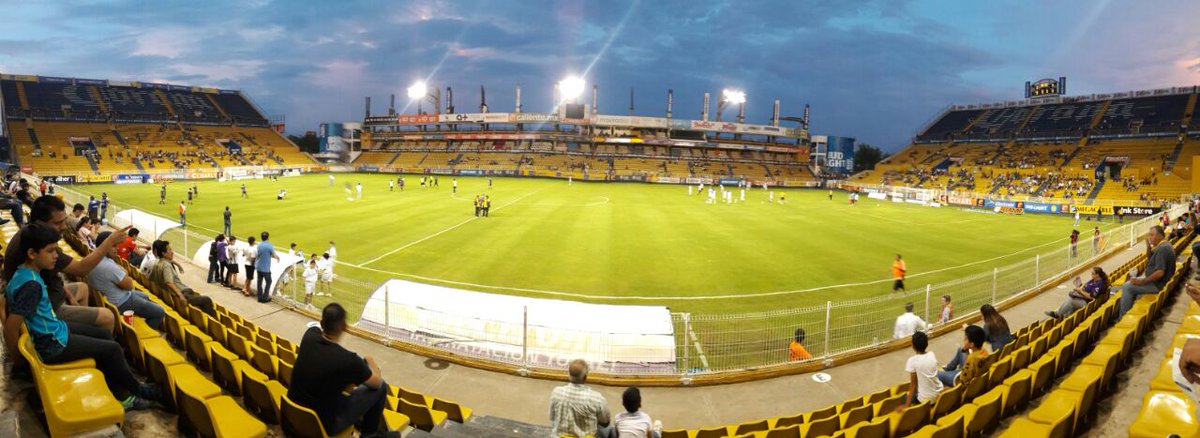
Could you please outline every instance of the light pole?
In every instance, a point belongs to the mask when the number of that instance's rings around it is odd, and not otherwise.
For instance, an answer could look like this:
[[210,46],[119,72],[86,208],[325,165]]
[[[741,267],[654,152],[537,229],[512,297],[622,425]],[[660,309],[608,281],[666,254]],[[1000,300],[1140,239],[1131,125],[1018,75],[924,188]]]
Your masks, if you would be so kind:
[[724,89],[722,92],[722,99],[718,102],[717,121],[721,121],[721,117],[723,112],[724,107],[728,104],[735,104],[739,105],[739,113],[737,122],[741,124],[744,120],[744,106],[746,99],[745,91],[730,89]]
[[422,81],[418,81],[406,89],[407,95],[411,100],[416,100],[418,104],[418,114],[423,114],[421,103],[426,100],[430,101],[434,106],[436,111],[440,112],[441,104],[441,93],[440,89],[435,88],[432,93],[429,92],[426,83]]

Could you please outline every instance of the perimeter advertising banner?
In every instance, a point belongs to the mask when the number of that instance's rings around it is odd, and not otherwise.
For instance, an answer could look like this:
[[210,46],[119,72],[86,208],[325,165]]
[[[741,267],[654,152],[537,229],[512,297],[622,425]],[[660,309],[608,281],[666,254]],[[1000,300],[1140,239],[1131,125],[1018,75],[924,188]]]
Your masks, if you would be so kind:
[[854,168],[854,160],[855,138],[828,136],[827,141],[826,166],[836,172],[848,174],[853,172]]
[[1057,214],[1061,212],[1064,207],[1060,204],[1037,203],[1031,202],[1026,202],[1024,206],[1025,211],[1033,213],[1044,213]]
[[147,174],[117,174],[112,179],[114,183],[119,184],[140,184],[151,177]]
[[66,175],[62,176],[44,176],[43,178],[53,183],[58,185],[67,184],[74,184],[76,181],[76,177],[71,175]]
[[1113,215],[1113,206],[1081,205],[1072,205],[1069,209],[1064,209],[1064,213],[1071,214],[1077,212],[1083,215],[1094,215],[1098,213],[1105,215]]
[[1118,214],[1141,216],[1146,216],[1158,214],[1162,212],[1162,209],[1158,207],[1146,207],[1124,206],[1116,206],[1115,209]]

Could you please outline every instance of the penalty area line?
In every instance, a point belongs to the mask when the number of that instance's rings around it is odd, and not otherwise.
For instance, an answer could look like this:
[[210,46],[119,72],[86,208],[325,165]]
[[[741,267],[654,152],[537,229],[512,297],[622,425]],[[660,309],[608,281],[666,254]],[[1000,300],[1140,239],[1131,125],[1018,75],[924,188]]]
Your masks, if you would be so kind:
[[[358,265],[349,265],[364,269],[364,267],[403,250],[416,245],[440,235],[458,228],[480,218],[475,216],[444,229],[411,242]],[[506,207],[514,204],[532,195],[537,192],[533,192],[520,197],[506,204],[497,207],[494,211],[498,211]]]

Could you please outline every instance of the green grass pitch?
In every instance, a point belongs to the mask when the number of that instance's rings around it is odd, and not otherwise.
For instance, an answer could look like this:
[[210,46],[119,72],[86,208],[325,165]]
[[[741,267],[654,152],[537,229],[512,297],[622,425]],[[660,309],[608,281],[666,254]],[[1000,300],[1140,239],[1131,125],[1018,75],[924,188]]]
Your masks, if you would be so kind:
[[[232,209],[234,235],[244,237],[268,230],[279,250],[295,241],[304,252],[325,251],[328,240],[336,240],[339,254],[338,276],[376,283],[394,277],[491,292],[616,304],[661,304],[680,312],[713,313],[761,311],[889,294],[890,266],[895,253],[903,253],[909,270],[908,287],[916,288],[1013,263],[1067,242],[1072,219],[1039,215],[1014,216],[970,213],[957,208],[935,208],[864,199],[856,206],[849,206],[844,192],[835,192],[831,201],[826,190],[774,189],[776,203],[768,202],[769,192],[759,187],[746,191],[746,202],[706,204],[703,196],[689,196],[687,186],[632,183],[589,183],[539,179],[495,178],[491,191],[483,177],[458,177],[458,194],[452,194],[452,176],[439,176],[440,188],[420,188],[417,176],[407,174],[405,190],[389,192],[387,181],[396,175],[338,173],[331,188],[327,174],[264,180],[198,182],[199,195],[187,216],[193,231],[214,236],[222,227],[221,212],[226,205]],[[76,187],[91,194],[106,192],[120,206],[131,206],[177,219],[176,208],[190,183],[168,183],[167,204],[158,205],[158,185],[93,185]],[[369,289],[363,285],[360,292],[337,290],[334,296],[356,316]],[[492,217],[474,218],[472,200],[478,193],[492,196]],[[349,201],[346,184],[363,183],[363,199]],[[242,199],[238,192],[243,181],[249,189],[250,199]],[[285,201],[274,199],[280,187],[289,191]],[[1086,240],[1093,222],[1080,224]],[[757,294],[781,291],[798,292],[763,296]],[[786,205],[777,202],[786,193]]]

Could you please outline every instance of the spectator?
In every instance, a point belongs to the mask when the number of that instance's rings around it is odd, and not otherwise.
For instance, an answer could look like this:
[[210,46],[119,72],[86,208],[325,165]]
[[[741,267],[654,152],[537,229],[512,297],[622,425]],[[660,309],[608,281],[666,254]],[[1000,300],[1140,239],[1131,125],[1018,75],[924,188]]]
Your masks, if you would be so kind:
[[171,293],[178,297],[195,306],[210,316],[216,317],[214,306],[211,298],[199,294],[182,282],[176,272],[176,265],[174,261],[174,253],[169,242],[162,240],[157,240],[151,245],[154,256],[157,260],[151,268],[147,276],[151,284],[161,289],[165,293]]
[[795,331],[795,338],[790,342],[789,349],[789,361],[794,361],[807,360],[811,358],[811,354],[806,350],[803,344],[806,334],[803,328],[797,328]]
[[73,207],[71,214],[67,217],[66,222],[68,228],[73,230],[78,228],[78,224],[84,215],[85,208],[82,204],[76,203]]
[[983,328],[986,340],[991,347],[993,353],[999,352],[1003,346],[1014,339],[1005,318],[989,304],[983,304],[980,309],[983,320]]
[[76,228],[73,230],[82,242],[90,249],[95,249],[95,245],[93,235],[92,220],[88,217],[84,216],[77,224]]
[[1165,239],[1163,226],[1152,226],[1146,237],[1147,249],[1149,256],[1143,276],[1129,279],[1123,286],[1118,308],[1118,319],[1130,310],[1137,298],[1143,295],[1156,293],[1164,287],[1174,273],[1176,258],[1173,247]]
[[906,291],[904,283],[904,280],[906,276],[906,265],[900,254],[896,254],[892,269],[894,281],[893,288],[893,292],[897,291],[904,292]]
[[943,296],[943,306],[940,315],[939,319],[938,324],[944,324],[949,322],[953,317],[953,307],[951,301],[951,296],[947,294]]
[[222,234],[218,234],[210,245],[208,258],[209,264],[207,279],[207,283],[214,283],[222,280],[222,265],[226,256],[225,241],[225,236]]
[[614,420],[616,438],[660,438],[660,432],[655,430],[650,416],[644,412],[640,411],[641,405],[641,399],[640,390],[636,387],[629,387],[622,393],[622,404],[626,411],[618,414]]
[[576,437],[595,436],[599,438],[611,438],[614,430],[610,424],[610,414],[606,401],[602,395],[585,384],[589,367],[583,359],[574,359],[569,365],[570,383],[554,388],[550,398],[550,419],[552,432],[558,435],[568,435]]
[[[132,311],[136,315],[144,318],[149,326],[157,330],[161,329],[161,323],[166,314],[164,308],[152,301],[143,291],[133,291],[133,280],[123,268],[114,261],[119,257],[117,248],[109,246],[108,257],[102,260],[87,276],[88,285],[101,292],[110,303],[117,307],[119,312]],[[100,233],[96,240],[101,244],[108,239],[113,233],[106,231]]]
[[[76,260],[60,251],[58,258],[51,269],[41,270],[41,278],[46,287],[50,303],[57,318],[67,323],[92,325],[113,332],[115,318],[112,313],[97,307],[88,306],[89,291],[85,283],[64,283],[61,273],[77,277],[86,276],[105,256],[113,242],[107,242],[86,257]],[[62,200],[54,196],[47,195],[36,199],[31,209],[30,218],[32,223],[40,223],[49,225],[60,233],[65,232],[67,214]],[[12,273],[16,271],[23,255],[19,253],[22,231],[14,234],[5,250],[4,257],[4,279],[11,279]],[[126,229],[117,230],[115,241],[124,238]]]
[[899,316],[896,321],[894,331],[894,339],[904,339],[910,337],[915,333],[919,331],[923,331],[928,327],[925,321],[913,313],[913,303],[909,302],[905,304],[905,313]]
[[257,298],[260,303],[265,303],[270,302],[271,288],[273,280],[271,274],[271,265],[272,259],[278,260],[279,258],[274,249],[273,245],[268,241],[269,237],[269,233],[265,231],[260,234],[261,241],[256,248],[257,252],[255,259],[257,275]]
[[988,371],[982,365],[988,354],[984,347],[986,336],[982,328],[974,325],[965,326],[963,344],[957,351],[954,358],[938,373],[938,378],[943,385],[947,387],[955,386],[956,381],[964,384]]
[[[5,257],[6,265],[5,273],[9,281],[4,290],[9,313],[4,325],[5,345],[16,346],[19,339],[19,329],[23,324],[31,339],[35,353],[47,364],[58,364],[89,358],[93,359],[104,376],[110,390],[126,410],[146,409],[163,396],[162,388],[156,384],[143,384],[134,376],[124,358],[120,345],[112,339],[111,330],[77,323],[68,323],[58,318],[53,310],[47,285],[43,280],[42,273],[54,270],[63,258],[57,243],[61,236],[52,226],[43,222],[36,222],[21,230],[20,244]],[[118,237],[123,237],[123,232],[117,231]],[[105,249],[111,249],[111,243]]]
[[117,244],[117,252],[119,257],[127,261],[134,266],[140,265],[148,250],[147,246],[138,244],[137,239],[141,232],[136,228],[131,228],[125,240]]
[[[354,424],[364,437],[384,436],[382,414],[389,389],[372,357],[368,356],[362,357],[344,348],[340,343],[347,327],[345,309],[336,302],[325,306],[319,326],[310,327],[304,334],[298,350],[293,372],[293,379],[287,395],[291,400],[316,412],[327,434],[335,434]],[[349,385],[355,387],[346,395],[342,393]]]
[[927,402],[934,399],[943,388],[942,383],[938,378],[938,368],[936,356],[930,351],[926,351],[928,346],[928,336],[922,331],[917,331],[912,336],[912,347],[916,354],[906,361],[906,372],[910,374],[909,395],[902,406],[901,410],[911,405]]
[[1110,282],[1108,276],[1099,265],[1092,269],[1091,279],[1085,284],[1080,284],[1077,277],[1075,287],[1069,293],[1067,299],[1062,303],[1057,311],[1047,311],[1046,314],[1051,317],[1057,319],[1061,319],[1066,317],[1075,311],[1086,306],[1090,302],[1096,299],[1107,300]]

